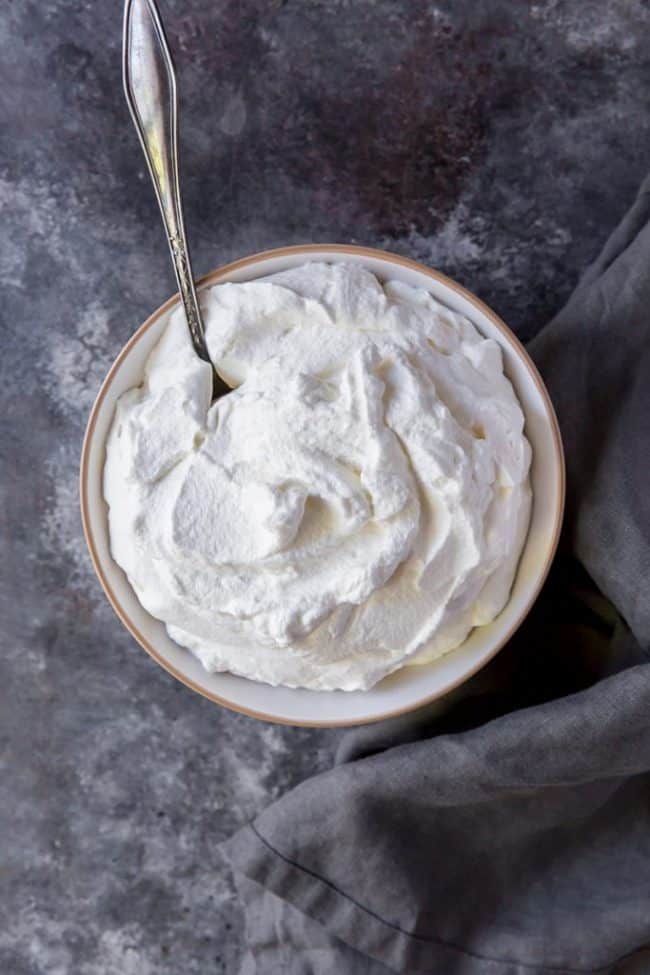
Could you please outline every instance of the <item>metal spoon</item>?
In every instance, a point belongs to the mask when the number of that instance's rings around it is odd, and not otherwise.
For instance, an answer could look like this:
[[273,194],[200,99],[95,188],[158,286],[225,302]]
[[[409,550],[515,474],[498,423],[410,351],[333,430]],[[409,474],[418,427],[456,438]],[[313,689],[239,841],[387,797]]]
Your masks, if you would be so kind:
[[[179,289],[194,349],[201,359],[210,362],[205,339],[205,328],[196,292],[184,226],[180,189],[177,137],[178,102],[175,70],[155,0],[125,0],[123,51],[123,80],[127,103],[145,155],[164,223]],[[213,368],[213,399],[231,390]]]

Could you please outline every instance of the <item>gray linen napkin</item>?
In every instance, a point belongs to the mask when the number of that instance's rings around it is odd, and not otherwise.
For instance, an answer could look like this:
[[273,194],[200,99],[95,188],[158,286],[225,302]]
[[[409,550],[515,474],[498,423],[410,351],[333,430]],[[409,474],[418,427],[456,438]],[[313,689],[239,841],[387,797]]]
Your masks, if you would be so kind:
[[295,788],[225,845],[246,911],[248,950],[243,973],[386,975],[391,972],[455,975],[534,975],[538,973],[650,973],[650,453],[650,181],[565,308],[535,341],[532,348],[557,408],[568,458],[568,508],[563,550],[533,613],[508,647],[460,692],[410,718],[352,731],[343,741],[336,768]]

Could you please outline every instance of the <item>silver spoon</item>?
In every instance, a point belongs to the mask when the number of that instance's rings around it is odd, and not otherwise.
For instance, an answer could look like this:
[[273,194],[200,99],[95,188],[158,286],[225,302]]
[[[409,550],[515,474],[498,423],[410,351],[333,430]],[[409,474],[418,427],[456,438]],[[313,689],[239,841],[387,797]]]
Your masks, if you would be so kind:
[[[175,70],[155,0],[125,0],[123,50],[123,80],[127,103],[145,155],[164,223],[179,289],[194,349],[201,359],[210,362],[205,337],[205,328],[196,292],[184,226],[180,187],[177,135],[178,102]],[[231,390],[213,368],[213,399]]]

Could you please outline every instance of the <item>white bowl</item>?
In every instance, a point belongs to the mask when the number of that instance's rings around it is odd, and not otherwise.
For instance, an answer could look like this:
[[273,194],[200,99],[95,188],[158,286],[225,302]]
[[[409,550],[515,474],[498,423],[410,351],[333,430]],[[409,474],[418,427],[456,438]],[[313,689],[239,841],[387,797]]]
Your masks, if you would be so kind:
[[178,298],[172,297],[143,324],[119,353],[100,390],[90,415],[82,451],[80,486],[83,526],[94,568],[114,610],[137,641],[164,668],[183,683],[212,700],[234,710],[266,720],[296,725],[333,726],[367,723],[405,713],[445,694],[479,670],[509,639],[528,613],[548,572],[558,541],[564,504],[565,476],[561,439],[554,410],[540,376],[522,345],[495,314],[473,295],[443,275],[413,261],[373,249],[340,245],[308,245],[272,250],[234,262],[205,276],[198,285],[204,287],[223,281],[247,281],[313,260],[360,263],[382,280],[390,278],[427,290],[439,301],[468,317],[483,334],[496,340],[502,348],[505,368],[525,412],[527,436],[533,449],[532,471],[533,505],[531,523],[510,599],[500,615],[490,624],[475,628],[463,645],[428,665],[405,667],[366,692],[295,690],[267,685],[232,675],[207,673],[193,655],[170,640],[162,623],[149,615],[139,603],[122,569],[111,559],[107,512],[101,489],[106,442],[118,396],[142,382],[145,362],[165,327]]

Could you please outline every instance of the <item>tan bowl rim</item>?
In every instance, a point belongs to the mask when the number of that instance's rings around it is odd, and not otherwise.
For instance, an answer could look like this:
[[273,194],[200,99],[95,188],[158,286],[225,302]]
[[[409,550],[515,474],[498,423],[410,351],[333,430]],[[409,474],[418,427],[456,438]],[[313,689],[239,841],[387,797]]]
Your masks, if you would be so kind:
[[403,715],[427,705],[451,692],[483,668],[507,643],[525,619],[537,598],[548,574],[558,546],[564,512],[566,488],[565,460],[559,425],[551,399],[536,366],[521,342],[497,314],[472,293],[445,275],[414,260],[379,249],[357,245],[335,244],[304,244],[270,249],[233,261],[210,272],[198,279],[197,287],[201,288],[215,283],[224,276],[261,261],[299,254],[330,252],[385,260],[425,274],[448,287],[466,299],[492,322],[523,361],[544,402],[549,415],[558,466],[559,488],[559,502],[549,554],[528,601],[519,616],[486,658],[480,660],[464,674],[443,689],[404,707],[352,721],[348,719],[318,720],[290,720],[235,704],[200,686],[180,672],[162,656],[139,630],[122,607],[105,574],[95,546],[90,520],[88,493],[90,447],[99,411],[116,373],[131,349],[145,332],[178,302],[179,294],[171,296],[142,323],[123,347],[105,377],[91,410],[82,445],[80,472],[80,499],[83,530],[94,570],[115,613],[140,646],[176,679],[204,697],[233,711],[268,722],[298,727],[330,728],[360,726]]

